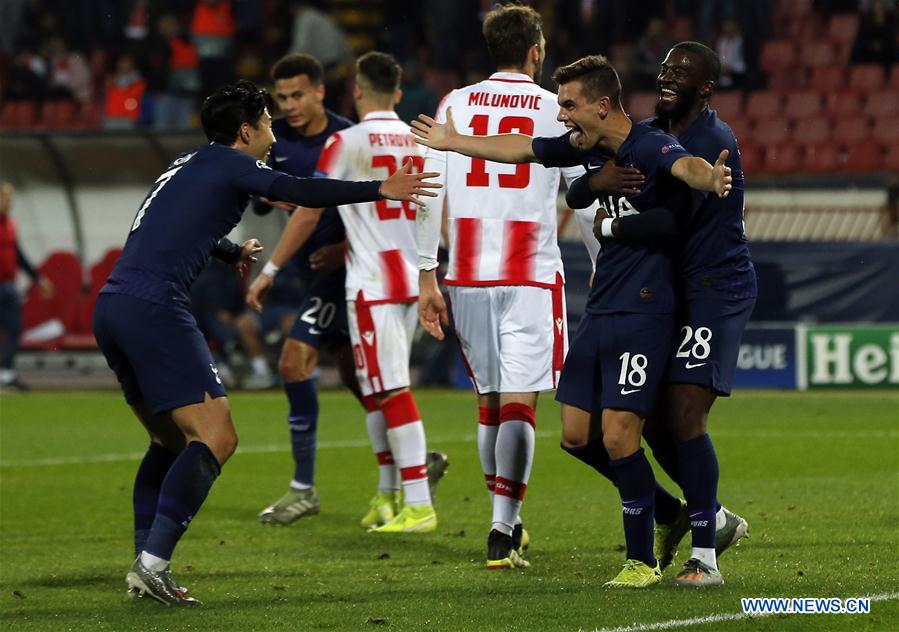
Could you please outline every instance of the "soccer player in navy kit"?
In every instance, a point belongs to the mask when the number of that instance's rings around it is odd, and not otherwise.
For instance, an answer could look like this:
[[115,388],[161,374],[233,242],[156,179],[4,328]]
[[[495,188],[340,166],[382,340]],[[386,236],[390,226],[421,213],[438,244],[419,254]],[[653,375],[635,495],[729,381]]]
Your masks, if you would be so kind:
[[[688,519],[661,526],[663,556],[668,557],[689,527],[692,531],[693,550],[682,571],[673,579],[673,585],[696,586],[720,584],[723,580],[717,566],[717,556],[748,533],[747,521],[717,504],[718,463],[707,429],[708,413],[718,395],[729,396],[742,334],[754,306],[757,293],[757,283],[743,227],[744,181],[737,144],[732,131],[708,106],[720,73],[720,60],[714,51],[697,42],[682,42],[671,49],[662,64],[658,80],[660,98],[656,108],[657,117],[644,123],[675,135],[688,151],[711,160],[723,147],[730,151],[728,162],[733,174],[733,193],[726,199],[709,196],[702,201],[680,240],[679,253],[678,288],[681,303],[678,318],[679,335],[674,346],[661,413],[677,444],[676,481],[680,484],[687,499]],[[620,240],[623,220],[615,221],[605,218],[606,233]],[[589,184],[598,191],[603,189],[593,175]],[[575,204],[588,204],[593,198],[588,195]]]
[[255,239],[236,246],[223,238],[239,221],[252,194],[316,207],[386,198],[419,202],[416,195],[429,195],[435,185],[424,181],[428,174],[410,174],[404,169],[382,182],[346,182],[322,179],[301,179],[270,169],[264,161],[274,140],[267,108],[268,95],[250,82],[242,81],[224,87],[206,99],[201,110],[201,123],[210,143],[177,158],[154,184],[135,216],[122,254],[101,291],[95,307],[93,333],[110,366],[115,372],[130,406],[151,437],[151,444],[138,470],[134,486],[135,560],[125,578],[130,592],[148,595],[167,605],[198,604],[173,578],[169,564],[174,548],[203,503],[220,470],[236,448],[237,440],[226,395],[208,347],[189,309],[189,287],[213,254],[237,265],[251,261],[261,247]]
[[[258,515],[262,523],[287,525],[299,518],[318,514],[320,505],[314,486],[314,474],[318,413],[317,386],[313,376],[319,361],[320,349],[325,348],[335,354],[343,383],[361,400],[361,394],[356,380],[347,324],[344,295],[345,269],[342,261],[345,232],[337,208],[324,208],[319,219],[310,212],[296,212],[294,205],[283,205],[292,214],[288,222],[310,234],[306,242],[288,262],[298,273],[304,287],[305,297],[297,311],[297,317],[283,344],[278,366],[289,405],[288,422],[295,468],[287,492]],[[324,69],[318,59],[306,54],[290,54],[278,61],[272,68],[276,100],[285,116],[272,123],[276,141],[267,163],[274,168],[299,177],[312,177],[325,141],[334,133],[353,125],[351,121],[325,109]],[[269,264],[248,289],[247,302],[252,308],[259,309],[262,296],[272,287],[278,269]],[[332,248],[338,249],[339,263],[335,270],[315,271],[309,258],[315,253],[326,254]],[[253,206],[256,214],[267,214],[273,207],[268,202],[262,202]]]
[[446,126],[438,126],[426,116],[416,127],[426,144],[492,160],[511,162],[537,161],[550,166],[589,164],[599,149],[640,170],[648,177],[641,195],[608,197],[603,202],[614,217],[661,211],[671,217],[666,230],[647,235],[649,242],[616,244],[601,250],[585,316],[571,344],[556,397],[563,403],[563,441],[574,446],[587,442],[600,420],[604,445],[609,454],[622,500],[628,559],[622,571],[608,586],[644,587],[661,581],[661,573],[653,552],[653,514],[656,486],[652,470],[640,446],[641,430],[665,375],[674,328],[676,301],[671,247],[661,237],[689,221],[694,194],[676,180],[682,180],[694,187],[726,195],[730,187],[730,173],[724,164],[727,154],[722,152],[714,166],[687,153],[673,137],[651,128],[633,125],[620,106],[620,84],[617,74],[604,57],[587,57],[557,71],[559,118],[573,131],[560,139],[536,139],[514,134],[478,138],[456,135],[449,116]]

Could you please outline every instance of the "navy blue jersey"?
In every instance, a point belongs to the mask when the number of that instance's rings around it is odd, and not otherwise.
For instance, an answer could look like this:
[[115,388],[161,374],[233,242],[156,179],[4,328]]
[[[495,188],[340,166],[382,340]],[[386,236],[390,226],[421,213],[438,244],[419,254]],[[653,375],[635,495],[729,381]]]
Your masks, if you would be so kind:
[[[744,231],[743,213],[744,205],[744,178],[737,142],[731,128],[718,118],[714,110],[705,108],[694,123],[678,139],[691,154],[701,157],[713,164],[723,148],[730,151],[726,164],[732,169],[733,187],[728,197],[722,199],[713,194],[705,194],[705,200],[696,211],[685,231],[680,256],[680,280],[687,295],[709,292],[736,300],[757,296],[756,274],[751,259]],[[659,119],[650,119],[645,123],[666,131],[667,123]]]
[[[272,126],[277,142],[272,148],[269,158],[269,163],[273,168],[298,177],[310,177],[316,174],[316,167],[322,150],[328,138],[334,133],[353,125],[351,121],[327,110],[328,124],[322,133],[311,136],[303,136],[291,127],[285,118],[274,121]],[[328,207],[323,212],[315,229],[303,246],[297,250],[293,259],[294,265],[304,282],[311,282],[315,274],[310,268],[308,260],[310,255],[323,246],[343,242],[345,238],[345,231],[337,207]]]
[[244,153],[219,143],[210,143],[176,159],[158,179],[144,200],[134,220],[122,253],[101,292],[108,294],[124,294],[162,304],[174,301],[189,304],[189,288],[209,260],[217,242],[234,228],[240,220],[251,196],[268,196],[273,182],[286,175]]
[[[641,242],[606,241],[597,257],[595,278],[588,297],[586,312],[592,314],[635,313],[674,313],[676,308],[673,251],[673,241],[660,238]],[[598,199],[612,217],[622,217],[665,205],[666,201],[676,193],[685,189],[686,185],[671,175],[671,168],[677,159],[691,156],[674,137],[648,126],[633,125],[629,134],[617,151],[616,160],[619,165],[638,168],[646,178],[641,193],[632,196],[602,195]],[[597,149],[583,152],[571,146],[566,135],[555,139],[541,137],[533,141],[533,151],[544,165],[561,167],[582,164],[591,172],[600,168],[609,157]],[[681,223],[688,219],[678,218]]]

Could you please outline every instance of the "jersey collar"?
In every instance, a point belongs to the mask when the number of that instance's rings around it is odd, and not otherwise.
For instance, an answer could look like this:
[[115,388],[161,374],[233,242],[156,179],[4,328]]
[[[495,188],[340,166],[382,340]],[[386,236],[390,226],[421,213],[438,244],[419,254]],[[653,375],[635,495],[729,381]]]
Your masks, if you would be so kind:
[[528,76],[522,73],[508,72],[495,72],[487,79],[493,81],[498,81],[514,83],[527,83],[534,84],[535,82]]
[[375,120],[399,120],[399,117],[394,110],[389,110],[387,111],[374,111],[367,114],[363,117],[362,121]]

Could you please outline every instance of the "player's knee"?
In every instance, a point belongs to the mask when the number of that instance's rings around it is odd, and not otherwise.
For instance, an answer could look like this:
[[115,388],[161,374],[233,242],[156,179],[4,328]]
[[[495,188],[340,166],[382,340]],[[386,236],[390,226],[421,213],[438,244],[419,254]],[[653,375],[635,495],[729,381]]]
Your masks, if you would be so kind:
[[669,415],[669,421],[672,433],[677,441],[681,442],[689,440],[699,436],[706,432],[706,412],[700,407],[694,405],[687,401],[682,401],[677,405],[671,407]]
[[278,364],[278,372],[284,382],[287,383],[311,379],[317,366],[317,358],[301,347],[289,351],[285,349],[280,358]]
[[564,449],[584,447],[588,442],[588,433],[579,428],[571,428],[563,425],[561,439],[561,444]]
[[638,450],[640,446],[640,437],[639,433],[634,433],[631,428],[621,426],[604,429],[603,439],[603,443],[610,457],[614,459],[619,459],[624,458],[632,454]]
[[238,437],[236,432],[232,426],[219,432],[215,436],[209,443],[209,447],[218,461],[220,465],[224,465],[235,452],[238,444]]

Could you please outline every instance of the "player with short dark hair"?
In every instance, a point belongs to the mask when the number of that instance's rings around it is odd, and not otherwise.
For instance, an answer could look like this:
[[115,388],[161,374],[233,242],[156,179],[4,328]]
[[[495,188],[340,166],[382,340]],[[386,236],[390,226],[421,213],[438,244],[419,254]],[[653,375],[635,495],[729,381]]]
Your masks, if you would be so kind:
[[[668,372],[666,389],[657,424],[666,422],[676,443],[676,452],[653,450],[657,459],[682,488],[688,503],[678,520],[657,526],[657,552],[664,568],[672,559],[681,538],[692,527],[694,551],[674,581],[676,585],[698,586],[722,583],[716,557],[748,533],[747,521],[717,503],[718,462],[707,429],[708,414],[717,396],[729,396],[741,338],[757,297],[757,283],[743,227],[744,180],[736,140],[730,128],[708,107],[722,67],[716,53],[698,42],[683,42],[674,46],[663,61],[657,82],[660,97],[656,107],[656,117],[644,123],[675,135],[689,152],[712,160],[724,146],[728,149],[734,184],[732,194],[724,199],[708,195],[698,207],[693,220],[682,235],[679,257],[679,290],[681,305],[678,319],[679,335]],[[571,189],[574,195],[587,181],[594,192],[608,191],[608,180],[618,180],[619,174],[599,174],[583,178]],[[611,238],[627,240],[628,223],[632,218],[605,221]],[[589,203],[595,196],[591,193],[571,202],[576,206]],[[602,170],[618,170],[612,162]]]
[[663,380],[673,334],[676,303],[671,252],[665,238],[689,219],[693,202],[691,193],[679,179],[694,187],[726,195],[730,188],[729,171],[724,165],[727,154],[723,151],[713,168],[707,161],[689,155],[673,137],[648,127],[633,125],[621,106],[618,75],[604,57],[592,55],[556,72],[559,82],[559,119],[572,131],[560,138],[535,139],[517,134],[472,137],[456,134],[450,116],[443,126],[426,117],[414,124],[424,144],[502,162],[534,161],[553,166],[588,165],[615,155],[618,161],[644,168],[647,178],[643,191],[634,197],[607,196],[601,202],[612,216],[665,213],[671,221],[657,223],[639,244],[608,243],[599,253],[596,277],[588,299],[587,312],[576,333],[562,373],[557,398],[562,403],[563,441],[572,447],[584,445],[601,432],[622,500],[628,559],[622,571],[608,586],[644,587],[661,581],[661,573],[653,552],[654,475],[640,445],[641,429]]
[[223,87],[206,99],[200,112],[203,128],[211,142],[177,158],[155,182],[133,220],[123,252],[100,293],[95,308],[93,329],[97,342],[118,379],[128,403],[150,436],[151,444],[139,468],[134,487],[135,549],[138,555],[125,578],[130,591],[148,595],[165,604],[185,605],[198,603],[173,578],[169,564],[175,546],[202,505],[221,468],[236,448],[237,440],[225,392],[209,350],[190,311],[188,289],[212,255],[237,264],[253,261],[261,246],[255,238],[238,245],[223,239],[240,220],[252,194],[299,204],[322,206],[387,198],[419,203],[418,195],[429,195],[428,173],[413,175],[404,170],[383,181],[359,182],[298,178],[270,169],[264,161],[274,141],[266,93],[245,80]]

